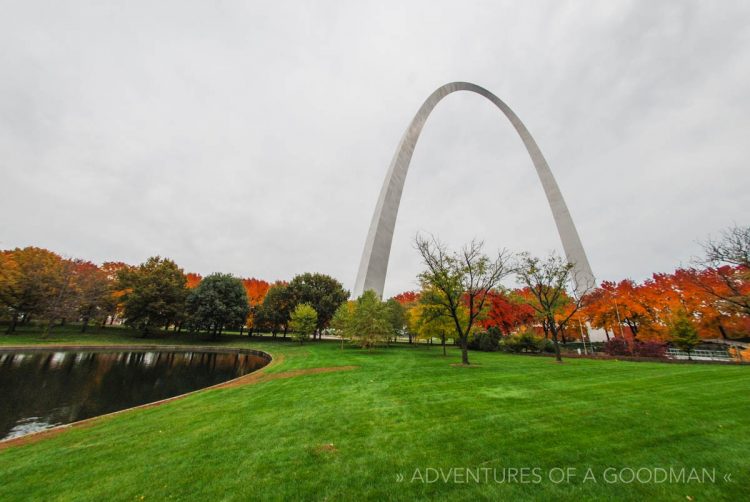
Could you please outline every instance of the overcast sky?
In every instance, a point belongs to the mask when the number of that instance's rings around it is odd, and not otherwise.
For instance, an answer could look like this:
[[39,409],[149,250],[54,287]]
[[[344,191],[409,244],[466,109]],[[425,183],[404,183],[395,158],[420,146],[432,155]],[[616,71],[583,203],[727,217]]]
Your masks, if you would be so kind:
[[[462,79],[484,86],[509,104],[533,133],[560,185],[597,279],[643,278],[655,271],[670,271],[700,251],[697,241],[735,222],[747,225],[750,202],[750,13],[749,1],[538,2],[343,1],[339,2],[163,1],[74,2],[0,1],[0,248],[34,245],[98,262],[116,259],[136,264],[155,254],[170,257],[186,270],[206,274],[216,271],[275,280],[312,270],[332,274],[351,289],[382,180],[401,135],[423,100],[441,84]],[[415,276],[422,266],[412,243],[417,231],[433,233],[455,248],[475,236],[485,240],[488,252],[502,247],[542,254],[562,249],[540,184],[519,138],[497,109],[478,95],[456,92],[438,105],[422,133],[407,179],[393,243],[385,296],[416,287]]]

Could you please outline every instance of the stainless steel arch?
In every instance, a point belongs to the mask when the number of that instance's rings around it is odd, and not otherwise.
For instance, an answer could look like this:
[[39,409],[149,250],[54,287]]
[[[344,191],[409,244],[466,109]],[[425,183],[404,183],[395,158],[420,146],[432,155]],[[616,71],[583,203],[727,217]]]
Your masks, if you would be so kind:
[[353,293],[357,297],[367,290],[374,290],[382,297],[396,219],[406,176],[419,135],[429,115],[440,100],[455,91],[470,91],[485,97],[499,108],[515,128],[528,151],[548,200],[567,260],[573,264],[574,289],[580,294],[594,284],[594,277],[576,229],[566,204],[549,167],[534,139],[518,117],[506,104],[491,92],[475,84],[464,82],[454,82],[442,86],[432,93],[419,109],[402,138],[392,160],[379,196],[365,244]]

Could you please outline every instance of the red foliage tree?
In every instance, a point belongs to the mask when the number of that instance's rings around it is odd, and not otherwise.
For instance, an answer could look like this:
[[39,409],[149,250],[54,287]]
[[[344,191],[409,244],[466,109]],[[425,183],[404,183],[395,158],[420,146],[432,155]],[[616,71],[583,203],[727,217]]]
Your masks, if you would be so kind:
[[534,321],[535,315],[534,309],[527,303],[520,301],[516,296],[507,294],[501,291],[493,291],[488,294],[488,307],[485,317],[480,321],[480,325],[485,329],[492,327],[497,327],[505,336],[509,335],[521,326],[530,324]]
[[406,306],[411,305],[419,301],[420,297],[421,296],[419,292],[411,291],[406,291],[394,296],[395,297],[391,297],[402,305]]

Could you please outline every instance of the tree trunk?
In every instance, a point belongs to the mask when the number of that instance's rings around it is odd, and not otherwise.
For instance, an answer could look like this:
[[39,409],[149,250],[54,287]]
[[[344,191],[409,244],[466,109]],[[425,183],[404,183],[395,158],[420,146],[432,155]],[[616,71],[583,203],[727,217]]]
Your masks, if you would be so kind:
[[549,327],[552,336],[555,353],[555,357],[557,362],[562,362],[562,360],[558,342],[557,329],[556,325],[552,322]]
[[636,324],[626,319],[625,322],[626,324],[630,329],[632,336],[632,337],[634,341],[637,337],[638,332],[638,328]]
[[54,322],[53,318],[50,318],[48,322],[45,325],[44,329],[42,333],[41,338],[44,339],[48,338],[49,332],[51,329]]
[[81,329],[81,332],[84,333],[87,331],[89,321],[89,317],[87,316],[88,317],[84,317]]
[[6,335],[14,332],[17,324],[18,322],[18,312],[14,311],[12,319],[6,331]]
[[468,357],[468,353],[467,340],[468,336],[469,335],[460,337],[460,343],[462,354],[462,364],[465,365],[470,365],[469,359]]
[[445,356],[447,355],[446,350],[446,337],[444,333],[443,333],[441,338],[442,342],[443,356]]
[[725,330],[721,324],[718,324],[718,329],[721,335],[721,338],[724,340],[728,339],[727,338]]

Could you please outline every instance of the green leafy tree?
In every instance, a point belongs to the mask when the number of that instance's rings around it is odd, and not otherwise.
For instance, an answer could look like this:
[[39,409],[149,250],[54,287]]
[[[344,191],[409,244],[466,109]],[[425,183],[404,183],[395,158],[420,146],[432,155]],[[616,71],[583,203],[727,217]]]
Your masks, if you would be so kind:
[[353,330],[354,326],[353,319],[357,304],[357,301],[347,301],[340,306],[335,313],[331,321],[330,326],[334,331],[334,334],[340,338],[341,342],[341,348],[344,349],[344,342],[353,339]]
[[318,332],[328,327],[331,320],[339,306],[348,299],[349,293],[339,281],[327,275],[318,273],[306,273],[294,277],[288,286],[294,304],[307,303],[315,309],[318,315],[317,328]]
[[308,339],[316,331],[318,319],[317,313],[313,307],[305,302],[296,306],[290,317],[290,327],[293,337],[301,344]]
[[516,334],[510,335],[502,339],[501,344],[501,348],[510,352],[538,352],[543,350],[547,341],[545,338],[535,335],[531,330],[525,330]]
[[190,292],[187,299],[187,315],[191,326],[196,329],[208,331],[214,338],[220,335],[225,328],[237,328],[243,325],[249,313],[249,306],[245,289],[240,279],[236,278],[229,274],[214,273],[202,279],[199,285]]
[[395,299],[391,298],[386,303],[387,308],[389,315],[389,321],[393,329],[392,335],[395,342],[398,336],[402,334],[407,324],[407,316],[405,307]]
[[[446,338],[449,333],[454,333],[455,327],[453,320],[446,312],[446,310],[441,304],[436,302],[433,296],[440,293],[433,291],[424,292],[420,296],[420,302],[414,307],[415,311],[412,317],[412,331],[416,334],[418,338],[430,340],[437,338],[441,340],[441,344],[443,351],[443,356],[447,355],[446,348]],[[465,309],[461,309],[461,318],[465,320]]]
[[364,292],[362,296],[357,299],[353,314],[351,317],[351,325],[349,331],[351,338],[363,348],[371,349],[378,344],[386,342],[393,332],[393,327],[391,323],[391,314],[385,302],[382,302],[376,293],[372,289]]
[[270,287],[262,303],[257,310],[254,321],[258,329],[270,331],[275,336],[279,331],[283,331],[285,337],[287,332],[291,313],[295,306],[295,302],[291,291],[286,283],[281,282],[277,282]]
[[[538,318],[552,337],[557,362],[562,362],[559,346],[559,338],[566,324],[581,306],[584,295],[578,298],[567,295],[566,289],[571,282],[574,265],[565,261],[553,253],[543,260],[524,252],[520,257],[515,268],[518,281],[525,286],[529,294],[528,304],[534,309]],[[586,285],[590,288],[594,285]]]
[[369,349],[381,343],[386,343],[394,332],[393,319],[393,313],[386,301],[382,302],[374,291],[368,290],[358,300],[343,303],[337,310],[331,322],[331,326],[342,341],[342,349],[344,340],[350,340],[356,343],[361,347]]
[[434,300],[452,320],[455,328],[455,337],[461,348],[463,365],[468,365],[468,338],[476,322],[482,314],[489,294],[510,271],[508,264],[509,256],[503,250],[492,260],[482,253],[483,242],[473,241],[459,252],[450,252],[434,238],[430,240],[417,236],[416,246],[421,255],[426,268],[419,276],[423,289],[439,291],[440,295],[435,295]]
[[187,293],[185,273],[171,260],[157,256],[150,258],[139,266],[121,270],[118,274],[119,286],[125,293],[122,299],[125,319],[126,324],[135,327],[141,331],[144,337],[148,335],[150,331],[160,328],[181,317],[184,311]]
[[691,353],[694,348],[700,344],[701,340],[697,330],[694,324],[684,311],[679,311],[675,316],[670,328],[671,334],[671,340],[674,345],[688,353],[688,358],[691,359]]

